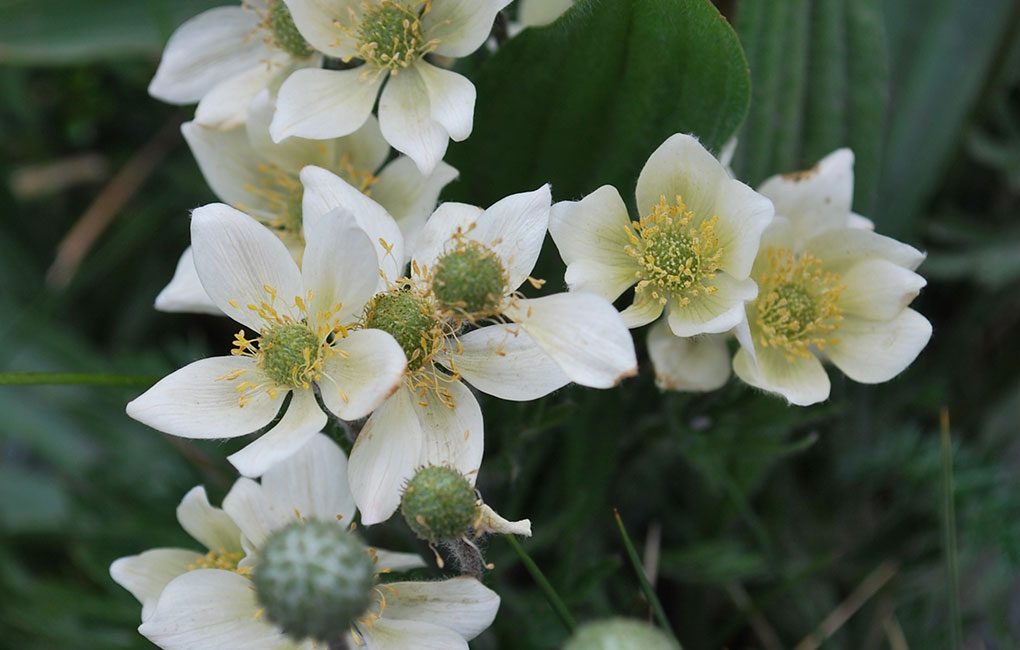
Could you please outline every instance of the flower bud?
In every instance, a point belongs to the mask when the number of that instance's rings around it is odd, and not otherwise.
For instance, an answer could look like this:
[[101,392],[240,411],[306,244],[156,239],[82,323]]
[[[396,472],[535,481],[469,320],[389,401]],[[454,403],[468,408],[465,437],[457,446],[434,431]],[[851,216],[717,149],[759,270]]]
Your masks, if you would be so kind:
[[563,650],[679,650],[679,646],[666,635],[656,628],[644,622],[629,619],[614,618],[586,623],[579,628],[563,647]]
[[408,525],[418,537],[433,544],[462,537],[470,531],[478,517],[478,505],[474,489],[468,480],[457,470],[449,467],[433,466],[420,469],[405,487],[401,502],[401,512]]

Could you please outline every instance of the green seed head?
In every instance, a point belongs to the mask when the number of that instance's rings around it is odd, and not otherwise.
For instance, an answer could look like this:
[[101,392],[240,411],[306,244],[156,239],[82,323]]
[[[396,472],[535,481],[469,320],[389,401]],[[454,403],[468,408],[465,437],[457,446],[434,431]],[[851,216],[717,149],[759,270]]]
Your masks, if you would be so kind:
[[314,52],[296,27],[290,12],[284,0],[270,0],[269,7],[269,22],[275,43],[284,51],[298,58],[308,57]]
[[442,330],[432,302],[412,289],[396,289],[375,296],[366,307],[362,322],[364,327],[379,329],[392,335],[405,352],[408,360],[408,368],[412,372],[421,368],[433,355],[442,339]]
[[252,576],[258,598],[267,618],[296,641],[309,638],[329,643],[339,639],[348,633],[351,625],[370,608],[375,580],[374,563],[363,543],[353,534],[335,523],[318,521],[294,522],[273,533],[262,547],[259,562]]
[[640,621],[617,618],[586,623],[580,627],[564,646],[562,650],[679,650],[679,646],[655,627]]
[[442,307],[464,316],[478,318],[495,315],[499,310],[507,289],[506,272],[499,257],[487,247],[472,241],[458,243],[457,247],[441,256],[435,266],[432,279],[432,290]]
[[419,538],[434,544],[461,537],[467,533],[477,520],[478,506],[474,489],[467,479],[457,470],[449,467],[431,466],[419,470],[406,486],[401,500],[401,512],[407,524]]
[[421,0],[378,0],[364,14],[357,34],[358,42],[357,49],[361,58],[381,68],[395,70],[408,67],[434,48],[434,44],[426,40],[423,33],[420,15],[427,5]]
[[259,343],[258,364],[265,375],[279,386],[288,388],[307,387],[314,381],[318,381],[323,351],[323,345],[318,336],[305,325],[297,323],[275,325],[261,336]]

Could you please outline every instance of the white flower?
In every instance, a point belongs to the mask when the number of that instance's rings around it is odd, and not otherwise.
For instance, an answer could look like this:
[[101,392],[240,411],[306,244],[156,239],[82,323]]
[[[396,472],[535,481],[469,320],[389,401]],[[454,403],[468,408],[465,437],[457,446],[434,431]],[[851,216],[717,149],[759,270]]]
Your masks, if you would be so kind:
[[301,271],[280,239],[252,218],[221,203],[194,210],[192,221],[192,241],[196,269],[209,296],[224,313],[259,334],[250,341],[241,330],[235,338],[233,355],[199,360],[163,379],[127,406],[128,415],[165,433],[192,438],[227,438],[245,435],[266,427],[279,412],[288,394],[292,395],[284,415],[270,430],[229,459],[245,476],[259,476],[275,463],[292,454],[325,425],[328,418],[316,402],[315,385],[326,408],[340,418],[351,420],[366,416],[401,384],[406,368],[405,354],[389,334],[375,330],[350,328],[379,283],[377,255],[372,241],[341,211],[305,222],[308,239]]
[[[402,387],[374,412],[359,435],[351,455],[351,487],[365,525],[385,521],[398,507],[403,484],[422,466],[439,465],[454,467],[474,483],[484,447],[482,417],[478,402],[461,378],[483,391],[505,399],[524,400],[536,399],[572,381],[604,389],[637,372],[632,339],[618,314],[606,300],[592,294],[568,293],[527,300],[515,293],[533,270],[547,229],[551,199],[548,187],[502,199],[487,210],[456,203],[444,203],[429,219],[413,251],[412,277],[403,277],[405,247],[386,210],[335,175],[310,166],[300,175],[305,188],[305,215],[324,214],[339,207],[352,212],[374,239],[384,241],[381,260],[390,288],[371,299],[362,324],[392,332],[408,355],[409,373]],[[483,287],[481,312],[465,304],[443,304],[447,291],[474,291]],[[446,286],[444,278],[457,278],[458,263],[469,272],[463,284]],[[463,328],[480,322],[495,322],[463,334]],[[441,268],[445,262],[452,264],[453,274]]]
[[636,195],[640,219],[631,222],[624,202],[615,188],[605,185],[580,201],[558,203],[553,209],[549,230],[567,266],[566,280],[572,291],[591,292],[613,301],[633,285],[635,292],[634,303],[621,313],[629,327],[639,327],[655,320],[666,310],[671,332],[682,337],[730,331],[743,317],[743,304],[757,295],[756,283],[749,277],[761,234],[774,215],[770,201],[741,183],[730,178],[725,168],[692,136],[677,134],[666,140],[650,157],[639,176]]
[[282,0],[245,0],[240,6],[218,7],[204,12],[185,22],[170,37],[155,75],[148,89],[152,96],[172,104],[189,104],[197,102],[196,121],[201,124],[222,129],[233,128],[245,122],[251,102],[262,90],[276,86],[292,71],[305,67],[318,67],[323,57],[311,48],[298,33]]
[[853,188],[852,153],[840,149],[811,170],[767,180],[760,189],[775,201],[779,216],[763,235],[761,249],[751,273],[761,287],[758,297],[746,306],[746,321],[735,331],[742,347],[733,360],[734,371],[746,383],[781,395],[793,404],[808,405],[828,399],[830,383],[819,356],[823,355],[853,380],[863,383],[885,382],[903,371],[928,343],[932,327],[924,317],[907,307],[926,283],[914,270],[925,256],[912,247],[866,229],[867,221],[849,211]]
[[[401,156],[386,164],[390,149],[379,131],[378,123],[373,116],[355,134],[335,140],[319,141],[291,138],[279,144],[272,143],[268,129],[274,106],[268,92],[263,92],[254,100],[245,129],[224,131],[203,127],[192,121],[183,125],[182,131],[208,183],[220,199],[249,214],[268,226],[289,246],[299,264],[305,243],[301,206],[303,190],[299,177],[300,169],[309,163],[334,171],[384,206],[395,219],[407,238],[414,239],[435,207],[440,191],[458,175],[455,169],[441,161],[428,176],[423,176],[410,159]],[[157,310],[220,314],[199,281],[190,247],[184,253],[171,282],[156,299]]]
[[472,131],[476,90],[467,78],[424,61],[428,53],[449,57],[466,57],[484,44],[497,13],[511,0],[286,0],[298,28],[308,42],[333,58],[362,60],[365,65],[349,70],[306,69],[291,75],[280,88],[278,109],[272,124],[273,139],[280,141],[290,136],[323,139],[346,135],[358,129],[368,117],[382,88],[379,104],[379,118],[383,136],[395,148],[411,157],[426,175],[444,157],[449,139],[463,141]]
[[553,22],[569,9],[573,4],[575,0],[520,0],[518,7],[517,23],[524,27],[535,27],[547,25]]
[[[243,478],[237,481],[223,502],[229,521],[236,522],[235,539],[242,539],[248,555],[238,562],[239,552],[230,556],[193,554],[200,559],[171,578],[149,598],[149,608],[138,631],[166,650],[198,650],[243,647],[282,649],[322,647],[310,642],[293,642],[262,616],[249,575],[258,561],[258,549],[269,534],[298,519],[336,522],[338,526],[348,526],[355,510],[347,485],[347,463],[341,450],[323,434],[317,434],[292,456],[267,472],[260,483]],[[372,606],[351,628],[352,639],[369,648],[433,647],[467,649],[467,642],[491,624],[499,605],[499,597],[476,580],[464,577],[435,582],[390,582],[376,585]],[[418,555],[372,549],[378,574],[425,566]],[[116,580],[135,593],[138,586],[137,574],[144,574],[142,555],[118,560],[111,569]],[[160,567],[149,564],[148,571],[162,576]],[[125,571],[126,566],[136,568],[135,574]]]

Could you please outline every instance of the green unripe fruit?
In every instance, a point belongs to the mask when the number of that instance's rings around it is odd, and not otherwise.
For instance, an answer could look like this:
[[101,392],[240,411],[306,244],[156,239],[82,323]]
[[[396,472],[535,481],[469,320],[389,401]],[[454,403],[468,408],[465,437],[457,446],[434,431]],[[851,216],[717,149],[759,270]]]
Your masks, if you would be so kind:
[[433,272],[432,289],[437,299],[443,307],[468,316],[481,317],[497,314],[507,290],[506,274],[501,261],[495,253],[480,244],[468,241],[438,258]]
[[290,12],[284,0],[270,0],[269,7],[269,21],[275,42],[284,51],[298,58],[308,57],[314,52],[296,27]]
[[306,385],[318,379],[317,365],[322,353],[322,343],[317,335],[303,324],[292,323],[276,325],[262,335],[259,341],[259,368],[278,385],[292,388]]
[[409,371],[418,370],[433,353],[437,338],[442,336],[438,321],[432,303],[412,289],[397,289],[375,296],[366,307],[363,319],[363,327],[383,330],[392,335],[404,351],[407,357]]
[[311,638],[328,643],[343,638],[353,623],[370,608],[375,580],[375,567],[366,547],[354,534],[333,522],[309,521],[293,523],[273,533],[262,547],[259,561],[252,576],[258,599],[268,619],[295,640]]
[[618,618],[613,618],[584,624],[579,628],[563,647],[563,650],[679,650],[679,645],[655,627],[641,621]]
[[475,523],[478,515],[478,508],[475,490],[467,479],[456,469],[439,466],[421,468],[408,483],[402,495],[401,512],[407,524],[418,537],[433,544],[461,537],[467,533]]

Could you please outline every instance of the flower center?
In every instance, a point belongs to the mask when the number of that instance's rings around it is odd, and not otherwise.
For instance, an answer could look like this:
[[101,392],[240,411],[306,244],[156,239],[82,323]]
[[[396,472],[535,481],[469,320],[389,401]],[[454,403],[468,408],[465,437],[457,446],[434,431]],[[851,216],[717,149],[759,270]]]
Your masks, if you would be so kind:
[[757,342],[764,348],[780,348],[790,361],[811,356],[811,347],[820,350],[839,341],[833,335],[838,331],[843,314],[837,303],[845,285],[841,284],[839,275],[822,269],[821,260],[807,253],[797,255],[790,250],[770,248],[766,251],[768,268],[756,276],[759,287],[759,296],[750,306],[751,322]]
[[503,299],[507,291],[507,274],[499,257],[489,248],[473,240],[460,239],[453,249],[443,254],[436,263],[431,280],[431,288],[441,307],[459,316],[471,319],[495,315],[499,313]]
[[257,357],[258,367],[278,386],[292,388],[302,387],[307,388],[321,377],[323,346],[320,338],[303,323],[276,324],[259,337],[259,349]]
[[218,569],[231,571],[247,577],[251,572],[251,567],[239,567],[238,565],[245,555],[242,551],[228,551],[223,548],[218,551],[210,551],[204,556],[187,565],[185,568],[189,571],[201,569]]
[[272,35],[273,43],[282,50],[298,58],[306,58],[312,54],[313,50],[298,30],[284,0],[270,0],[268,8],[268,14],[265,19],[265,23]]
[[431,0],[378,0],[364,6],[364,13],[360,24],[356,31],[358,57],[378,67],[396,72],[409,66],[436,47],[436,41],[427,41],[423,35],[421,17],[431,9]]
[[362,320],[362,327],[382,330],[394,337],[407,356],[409,371],[413,372],[426,366],[443,347],[445,336],[441,320],[437,314],[435,303],[412,286],[400,287],[378,294],[367,304]]
[[430,466],[419,469],[406,485],[401,498],[401,512],[407,524],[420,539],[436,544],[463,536],[476,524],[479,509],[475,490],[469,481],[455,468],[443,466]]
[[[244,188],[248,193],[264,201],[268,209],[274,216],[269,226],[278,231],[279,236],[286,242],[295,242],[303,245],[302,225],[303,226],[302,207],[303,187],[298,176],[272,163],[263,162],[257,165],[259,180],[257,185],[248,184]],[[244,210],[245,206],[241,205],[238,209]]]
[[636,274],[639,280],[635,288],[638,299],[652,299],[664,304],[671,298],[686,306],[696,296],[714,293],[715,287],[705,284],[713,279],[718,270],[723,251],[715,231],[718,216],[695,222],[695,214],[688,209],[679,195],[672,204],[663,195],[648,215],[627,226],[627,233],[630,243],[624,250],[636,260],[640,268]]

